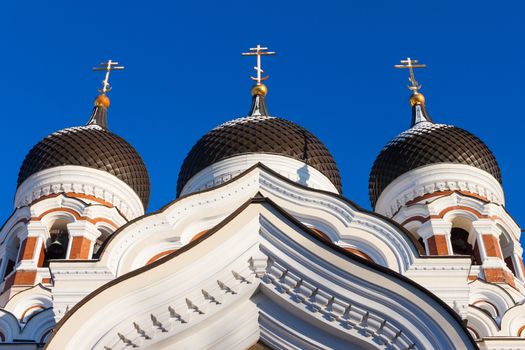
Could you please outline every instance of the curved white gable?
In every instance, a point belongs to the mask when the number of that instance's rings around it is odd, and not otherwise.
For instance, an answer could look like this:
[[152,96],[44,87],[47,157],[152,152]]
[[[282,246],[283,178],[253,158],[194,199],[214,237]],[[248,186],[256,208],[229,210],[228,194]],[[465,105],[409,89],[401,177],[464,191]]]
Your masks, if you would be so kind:
[[254,166],[233,181],[211,190],[181,198],[164,208],[159,212],[142,218],[125,226],[119,230],[108,244],[101,258],[101,264],[108,267],[118,276],[142,266],[157,253],[182,247],[200,232],[214,227],[259,191],[304,224],[321,230],[340,246],[356,248],[371,257],[377,263],[402,273],[408,269],[419,254],[406,232],[379,216],[359,210],[344,199],[329,193],[312,190],[289,181],[263,166]]
[[346,349],[353,346],[367,349],[476,349],[475,345],[452,312],[427,292],[392,272],[378,271],[376,265],[359,262],[314,237],[307,229],[266,200],[255,198],[215,231],[191,246],[150,266],[129,274],[94,292],[68,314],[48,344],[46,349],[86,349],[99,348],[124,349],[130,346],[154,349],[190,348],[243,349],[261,339],[271,346],[284,349]]
[[187,182],[181,192],[181,196],[211,188],[233,179],[251,167],[258,163],[262,163],[284,177],[290,180],[314,189],[318,189],[336,193],[340,193],[329,179],[319,171],[305,163],[289,157],[274,154],[252,153],[232,157],[222,160],[207,167],[196,174]]

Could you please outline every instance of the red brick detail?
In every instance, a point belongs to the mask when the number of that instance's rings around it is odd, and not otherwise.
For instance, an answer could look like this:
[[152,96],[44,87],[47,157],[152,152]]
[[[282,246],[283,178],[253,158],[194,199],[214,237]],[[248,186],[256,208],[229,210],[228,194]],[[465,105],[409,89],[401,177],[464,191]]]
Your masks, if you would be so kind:
[[475,275],[469,275],[468,277],[468,281],[474,281],[478,279],[479,278]]
[[21,252],[21,260],[29,260],[33,259],[35,249],[37,241],[37,237],[29,237],[24,240],[24,241],[22,245]]
[[475,198],[485,202],[489,202],[490,201],[486,198],[475,193],[470,192],[466,191],[460,191],[462,190],[456,191],[449,190],[445,191],[439,191],[423,195],[423,196],[416,197],[416,198],[406,203],[406,206],[409,206],[426,199],[435,197],[440,196],[447,196],[453,193],[458,193],[463,195],[469,197]]
[[155,255],[147,261],[146,265],[148,265],[171,253],[175,251],[175,249],[171,249],[173,250],[168,250],[157,254]]
[[52,278],[42,278],[42,283],[45,284],[52,284]]
[[435,235],[427,239],[428,249],[430,255],[450,255],[448,249],[447,243],[445,235]]
[[79,236],[73,237],[71,245],[71,247],[69,259],[89,259],[89,254],[91,242],[90,240],[84,237]]
[[40,248],[40,252],[39,254],[38,265],[36,266],[40,267],[43,267],[44,262],[45,258],[45,252],[44,245],[43,242]]
[[487,235],[483,234],[485,235],[482,235],[485,248],[486,254],[489,257],[498,257],[502,259],[503,259],[498,239],[494,236],[489,234]]
[[485,280],[488,282],[502,283],[506,283],[515,288],[514,278],[510,273],[506,271],[502,268],[484,268]]
[[516,272],[513,261],[511,256],[507,257],[504,260],[507,266],[512,272],[515,276],[516,274]]
[[95,224],[99,222],[103,222],[107,223],[111,225],[115,228],[119,228],[117,227],[119,226],[112,221],[108,219],[100,217],[96,218],[90,218],[85,216],[81,216],[79,213],[72,209],[68,208],[54,208],[46,211],[39,216],[37,217],[31,217],[31,221],[39,221],[48,214],[54,212],[66,212],[71,214],[78,220],[85,220],[91,223]]
[[15,272],[14,276],[13,285],[19,286],[26,285],[34,285],[36,281],[36,277],[37,273],[36,270],[20,270]]

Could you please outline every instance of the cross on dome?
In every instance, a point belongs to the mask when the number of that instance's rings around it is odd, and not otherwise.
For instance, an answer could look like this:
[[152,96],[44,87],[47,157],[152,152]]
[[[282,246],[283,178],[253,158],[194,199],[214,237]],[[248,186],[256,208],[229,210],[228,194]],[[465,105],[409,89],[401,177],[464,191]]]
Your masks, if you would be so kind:
[[102,94],[106,94],[108,92],[112,89],[109,83],[109,76],[111,71],[114,70],[122,70],[126,67],[122,66],[118,66],[119,62],[115,62],[110,59],[106,62],[102,62],[99,67],[95,67],[94,66],[93,71],[106,71],[105,78],[102,82],[102,89],[98,89]]
[[411,85],[407,86],[414,94],[418,94],[418,92],[421,88],[421,85],[416,81],[413,70],[416,68],[424,68],[428,67],[424,64],[419,64],[418,60],[414,60],[409,57],[408,56],[406,60],[401,60],[400,63],[402,64],[394,65],[395,68],[408,69],[409,71],[409,77],[408,79],[411,83]]
[[261,66],[261,56],[266,55],[275,55],[277,52],[267,51],[268,47],[263,47],[259,44],[254,48],[249,49],[250,52],[244,52],[240,55],[247,56],[257,56],[257,65],[253,69],[257,72],[257,76],[255,77],[250,76],[251,79],[255,81],[257,85],[261,85],[263,80],[268,79],[268,75],[263,77],[262,75],[264,71]]

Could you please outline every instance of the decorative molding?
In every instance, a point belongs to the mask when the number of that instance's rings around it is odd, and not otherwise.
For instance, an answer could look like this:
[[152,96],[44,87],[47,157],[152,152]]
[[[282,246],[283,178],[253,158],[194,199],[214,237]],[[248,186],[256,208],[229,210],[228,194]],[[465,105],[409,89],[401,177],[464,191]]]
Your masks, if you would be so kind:
[[500,183],[490,174],[482,170],[471,166],[460,164],[436,164],[420,167],[410,171],[400,176],[387,186],[378,199],[375,207],[375,211],[388,217],[394,216],[398,210],[409,202],[421,196],[439,191],[454,191],[459,190],[476,194],[492,202],[503,205],[505,204],[504,193]]
[[246,154],[233,157],[222,160],[205,168],[192,177],[186,184],[181,192],[181,196],[211,188],[219,185],[232,179],[241,174],[251,167],[258,163],[262,163],[286,178],[293,181],[306,186],[335,193],[339,193],[336,188],[326,176],[316,169],[304,163],[292,158],[279,155],[258,153],[256,154]]
[[60,193],[77,193],[89,196],[94,196],[107,202],[118,208],[128,220],[135,218],[144,214],[144,208],[140,199],[131,187],[116,177],[106,172],[99,170],[86,167],[67,165],[46,169],[33,174],[20,185],[15,195],[15,207],[27,206],[42,197]]

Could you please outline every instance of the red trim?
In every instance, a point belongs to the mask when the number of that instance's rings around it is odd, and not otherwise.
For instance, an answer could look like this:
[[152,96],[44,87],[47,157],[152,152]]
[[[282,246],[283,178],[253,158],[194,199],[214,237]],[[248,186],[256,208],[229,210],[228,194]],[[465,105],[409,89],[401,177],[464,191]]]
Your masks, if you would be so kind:
[[435,197],[440,196],[447,196],[454,193],[458,193],[468,197],[476,198],[485,202],[490,202],[487,198],[471,192],[458,190],[447,190],[445,191],[439,191],[427,194],[417,197],[412,200],[407,202],[405,206],[409,206],[418,203],[418,202],[426,199]]
[[26,309],[22,314],[20,318],[21,323],[22,322],[24,318],[28,311],[30,311],[32,309],[38,308],[42,309],[46,309],[43,306],[39,305],[36,305],[32,306]]
[[81,193],[67,192],[65,193],[59,193],[42,196],[30,203],[30,205],[34,205],[33,204],[43,200],[56,197],[60,195],[65,195],[65,196],[79,199],[88,199],[103,205],[107,207],[112,208],[114,207],[114,205],[108,202],[91,195],[83,194]]
[[525,337],[525,325],[524,325],[518,330],[517,335],[519,337],[523,337],[521,338]]
[[495,311],[496,311],[496,315],[499,316],[499,311],[496,306],[492,303],[486,300],[478,300],[474,302],[473,301],[472,305],[477,305],[475,304],[481,303],[483,302],[488,304],[494,307]]
[[155,255],[146,262],[146,265],[148,265],[153,262],[175,251],[175,249],[170,250],[164,251]]
[[402,223],[400,224],[403,226],[413,221],[418,221],[422,223],[424,223],[430,219],[430,217],[426,216],[428,217],[419,216],[415,216],[406,220]]
[[78,220],[85,220],[91,223],[95,224],[99,222],[103,222],[107,223],[111,225],[115,228],[118,228],[118,225],[112,221],[108,219],[100,217],[96,218],[90,218],[85,216],[81,216],[78,212],[72,209],[68,208],[53,208],[46,211],[39,216],[37,217],[31,217],[31,221],[39,221],[44,217],[49,214],[53,212],[66,212],[71,214]]

